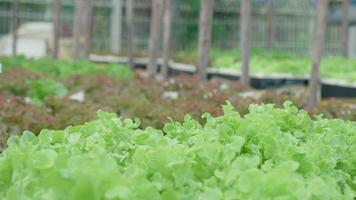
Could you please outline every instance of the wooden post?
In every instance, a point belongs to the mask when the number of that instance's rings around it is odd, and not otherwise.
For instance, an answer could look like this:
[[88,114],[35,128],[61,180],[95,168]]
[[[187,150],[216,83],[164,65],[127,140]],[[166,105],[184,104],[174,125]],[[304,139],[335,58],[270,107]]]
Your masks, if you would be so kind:
[[348,57],[349,45],[348,46],[349,40],[348,42],[349,38],[349,0],[342,0],[342,8],[343,12],[342,19],[342,53],[344,57]]
[[268,25],[268,42],[267,47],[268,49],[272,49],[273,47],[273,43],[275,34],[274,23],[274,0],[269,0],[268,5],[267,15]]
[[13,32],[12,37],[13,41],[12,46],[12,52],[13,56],[16,56],[17,52],[17,45],[18,37],[17,30],[18,26],[19,12],[18,10],[19,6],[19,0],[11,0],[13,1],[12,6],[12,26]]
[[91,39],[91,29],[93,6],[93,0],[76,0],[75,13],[74,33],[75,47],[75,58],[87,58],[90,51]]
[[95,2],[98,2],[93,0],[91,2],[90,13],[88,18],[89,24],[88,23],[89,28],[88,39],[89,37],[88,42],[85,49],[85,58],[88,58],[90,54],[92,47],[92,40],[95,28],[97,27],[97,20],[96,22],[95,18],[97,11],[98,11],[96,5],[95,7]]
[[250,22],[251,18],[250,14],[251,10],[251,0],[242,0],[241,3],[240,11],[241,15],[241,29],[240,36],[241,56],[241,65],[242,63],[241,70],[241,82],[246,85],[250,85],[249,70],[249,64],[250,44],[251,24]]
[[60,20],[61,12],[61,0],[55,0],[54,4],[54,8],[53,25],[53,50],[52,55],[54,59],[57,59],[59,54],[59,44],[61,28],[60,29],[61,23],[61,18]]
[[314,40],[312,56],[312,62],[311,76],[309,82],[309,98],[307,104],[307,109],[313,109],[318,106],[320,101],[321,95],[321,89],[319,73],[320,64],[325,42],[326,21],[328,5],[328,0],[318,0],[318,4],[316,20],[316,26],[314,30]]
[[164,79],[166,79],[168,76],[168,71],[170,55],[170,44],[171,36],[172,10],[172,0],[165,0],[164,5],[164,15],[163,20],[164,18],[163,27],[163,63],[161,72]]
[[211,44],[211,35],[213,18],[214,10],[214,0],[200,0],[200,15],[199,28],[198,49],[197,71],[199,77],[201,81],[203,81],[207,80],[207,68],[209,64],[209,52]]
[[126,20],[127,36],[126,34],[127,40],[127,48],[128,64],[131,69],[134,69],[134,63],[133,48],[133,44],[134,26],[134,0],[126,0]]
[[152,0],[152,4],[151,21],[150,28],[149,49],[149,55],[148,72],[150,77],[154,77],[157,71],[157,59],[159,54],[160,48],[160,43],[161,23],[161,19],[163,4],[163,0]]
[[118,53],[121,51],[122,43],[121,45],[122,33],[122,0],[111,0],[111,4],[112,6],[111,10],[110,31],[110,37],[111,51],[114,53]]

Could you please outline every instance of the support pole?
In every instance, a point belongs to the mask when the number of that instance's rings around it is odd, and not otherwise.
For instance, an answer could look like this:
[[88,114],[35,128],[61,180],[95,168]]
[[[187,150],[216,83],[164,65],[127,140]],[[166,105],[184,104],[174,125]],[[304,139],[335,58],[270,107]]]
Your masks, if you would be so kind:
[[133,45],[134,27],[134,0],[126,0],[126,20],[127,36],[126,34],[127,40],[127,48],[128,64],[131,69],[134,69],[134,62],[133,49]]
[[250,46],[251,22],[251,18],[250,14],[251,10],[251,0],[242,0],[240,10],[241,8],[240,14],[241,12],[241,30],[240,35],[241,55],[241,65],[242,63],[241,70],[241,82],[246,85],[250,85],[249,70],[249,66]]
[[163,61],[162,70],[161,74],[165,80],[168,76],[168,68],[170,56],[171,49],[171,37],[172,9],[172,0],[165,0],[164,5],[164,12],[163,31]]
[[200,17],[199,26],[198,51],[197,72],[199,77],[201,81],[206,81],[207,79],[207,70],[209,63],[209,52],[211,45],[211,38],[212,26],[214,9],[214,0],[200,0]]
[[94,1],[92,0],[76,0],[75,15],[74,31],[75,49],[75,58],[80,59],[89,57],[88,56],[90,51],[91,43],[92,22],[93,8]]
[[343,12],[342,19],[342,54],[344,57],[348,57],[349,45],[349,0],[342,0],[342,8]]
[[19,13],[18,9],[19,5],[19,0],[12,0],[12,27],[13,31],[12,36],[12,55],[15,56],[16,56],[17,52],[17,48],[18,36],[17,31],[18,25]]
[[157,61],[160,49],[160,42],[161,24],[161,20],[163,5],[163,0],[152,0],[152,4],[151,23],[150,28],[149,49],[149,55],[148,72],[150,77],[154,77],[157,71]]
[[273,48],[273,44],[275,36],[274,16],[274,0],[269,0],[268,5],[267,17],[268,23],[268,42],[267,47],[268,49],[272,49]]
[[112,4],[111,21],[110,30],[111,50],[114,53],[118,53],[121,51],[122,43],[122,0],[111,0]]
[[61,0],[55,0],[54,3],[54,8],[53,25],[53,53],[52,57],[55,59],[58,59],[59,53],[59,46],[60,36],[61,28],[60,30],[61,18],[60,20],[61,12]]
[[312,58],[312,65],[311,74],[309,82],[309,98],[307,104],[307,109],[315,109],[319,105],[321,97],[321,87],[319,74],[321,58],[323,51],[325,43],[326,20],[327,14],[328,4],[328,0],[318,0],[318,4],[316,20],[314,32],[314,40]]

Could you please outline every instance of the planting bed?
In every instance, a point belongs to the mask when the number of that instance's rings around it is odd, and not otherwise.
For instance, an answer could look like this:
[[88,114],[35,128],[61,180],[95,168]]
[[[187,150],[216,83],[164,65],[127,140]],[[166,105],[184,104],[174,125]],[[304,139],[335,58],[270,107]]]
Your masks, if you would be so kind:
[[[251,53],[250,67],[252,74],[263,74],[268,75],[277,73],[288,74],[298,76],[304,76],[308,77],[309,75],[311,64],[311,59],[308,57],[304,57],[292,55],[281,52],[268,51],[260,49],[253,49]],[[351,82],[356,82],[356,59],[348,59],[340,57],[327,57],[322,60],[320,69],[321,77],[326,78],[340,80],[347,80]],[[240,53],[239,49],[224,50],[212,49],[210,55],[210,65],[214,68],[220,68],[227,69],[225,68],[236,69],[238,72],[241,65],[240,60]],[[192,64],[194,64],[196,60],[196,55],[195,51],[187,51],[185,52],[179,52],[172,58],[177,62]]]
[[[276,88],[291,85],[306,85],[308,84],[311,61],[308,57],[297,57],[283,53],[273,52],[268,52],[261,50],[254,50],[252,55],[251,64],[251,87],[258,89]],[[339,97],[356,97],[356,60],[337,57],[328,57],[323,60],[321,68],[322,82],[321,80],[322,94],[322,98]],[[222,51],[213,49],[210,56],[211,57],[210,64],[212,67],[208,68],[207,75],[209,79],[240,80],[240,64],[239,51],[235,49]],[[170,75],[175,76],[185,74],[192,74],[196,71],[194,65],[196,58],[195,52],[178,52],[173,57],[168,70]],[[127,63],[127,58],[123,57],[95,55],[91,55],[91,60],[100,63]],[[149,60],[140,54],[141,57],[135,59],[135,67],[139,69],[145,69]]]
[[[306,56],[301,56],[290,54],[284,52],[259,49],[252,49],[251,52],[250,65],[251,75],[259,76],[263,75],[269,77],[276,75],[283,75],[287,77],[296,77],[305,79],[309,78],[310,69],[312,61],[310,57]],[[331,56],[323,58],[321,63],[320,72],[322,79],[328,79],[339,80],[354,83],[356,82],[356,59]],[[240,49],[211,49],[210,52],[209,63],[210,69],[217,70],[229,70],[239,72],[241,64],[240,61]],[[197,60],[197,49],[192,49],[187,51],[179,51],[172,55],[172,62],[191,65],[195,65]],[[146,64],[147,52],[137,52],[135,56],[137,63],[141,67]],[[126,53],[120,53],[118,57],[126,57]],[[112,57],[111,61],[117,62],[118,60]],[[97,55],[107,56],[107,54],[100,54],[100,51]],[[126,60],[120,59],[121,62]]]
[[[1,61],[5,67],[5,72],[0,75],[0,149],[5,149],[0,155],[0,199],[189,199],[354,199],[356,187],[356,124],[356,100],[324,99],[319,107],[307,112],[297,110],[304,107],[305,88],[286,88],[279,90],[255,90],[246,87],[237,82],[226,82],[212,81],[202,84],[193,76],[180,76],[164,81],[142,79],[140,70],[132,73],[124,66],[96,65],[86,62],[53,61],[48,59],[38,61],[21,58],[17,61],[5,57]],[[313,117],[309,114],[322,114],[329,119]],[[274,103],[276,108],[270,105],[250,105],[258,103]],[[52,131],[42,129],[57,129]]]

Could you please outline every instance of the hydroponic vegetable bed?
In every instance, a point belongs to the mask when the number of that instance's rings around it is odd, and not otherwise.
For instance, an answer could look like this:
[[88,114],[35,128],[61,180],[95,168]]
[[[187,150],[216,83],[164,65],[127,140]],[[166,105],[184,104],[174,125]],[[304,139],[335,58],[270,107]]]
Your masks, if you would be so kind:
[[[282,52],[270,51],[259,49],[253,49],[251,53],[250,66],[251,73],[265,74],[282,73],[300,76],[309,76],[311,64],[311,58],[292,55]],[[355,82],[356,80],[356,59],[351,59],[339,57],[324,57],[321,63],[320,70],[321,77],[325,78]],[[214,68],[227,68],[239,70],[241,65],[240,60],[240,50],[236,49],[226,50],[212,49],[210,53],[210,66]],[[178,62],[194,64],[196,60],[196,51],[192,50],[193,51],[179,52],[172,58]]]
[[[5,71],[0,77],[0,145],[0,156],[0,199],[176,199],[349,199],[354,200],[356,188],[356,122],[342,120],[356,120],[356,100],[324,99],[319,108],[308,112],[299,109],[304,105],[303,88],[301,93],[293,91],[258,91],[247,88],[237,82],[226,83],[215,81],[202,84],[193,76],[183,76],[163,81],[141,79],[137,77],[124,66],[104,65],[98,66],[88,62],[53,61],[49,59],[29,60],[21,58],[6,60]],[[314,113],[323,114],[329,118],[339,117],[343,119],[326,119],[320,116],[312,117]],[[277,106],[268,105],[253,105],[257,103],[273,103]]]

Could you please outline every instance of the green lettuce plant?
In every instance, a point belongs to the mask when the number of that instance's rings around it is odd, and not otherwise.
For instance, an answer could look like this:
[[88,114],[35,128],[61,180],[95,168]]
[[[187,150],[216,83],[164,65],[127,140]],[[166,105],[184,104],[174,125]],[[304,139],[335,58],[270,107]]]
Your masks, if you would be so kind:
[[66,78],[72,75],[85,74],[89,74],[93,75],[102,74],[108,75],[115,78],[130,78],[134,75],[127,66],[123,65],[116,65],[112,64],[104,65],[98,65],[86,60],[78,60],[74,61],[64,60],[54,60],[49,58],[33,59],[29,59],[23,56],[17,56],[15,57],[0,57],[0,63],[2,63],[5,71],[14,68],[21,68],[30,70],[36,72],[40,72],[45,74],[53,78]]
[[286,102],[283,109],[277,109],[270,105],[250,105],[250,112],[243,117],[228,103],[223,106],[224,114],[218,117],[213,117],[209,114],[203,114],[206,124],[202,125],[187,115],[182,123],[174,122],[166,124],[162,130],[150,128],[140,130],[138,120],[120,119],[114,114],[98,111],[98,119],[78,126],[69,127],[63,130],[42,130],[38,136],[27,131],[20,137],[15,135],[9,139],[8,146],[0,156],[0,199],[8,200],[27,199],[152,199],[196,199],[201,200],[234,199],[321,199],[354,199],[356,194],[356,124],[337,119],[329,120],[319,116],[312,118],[305,112]]
[[62,97],[66,96],[68,92],[66,87],[62,84],[54,80],[50,79],[40,79],[38,80],[29,81],[28,83],[29,85],[29,89],[27,93],[27,97],[29,98],[30,102],[36,105],[40,105],[49,97]]

